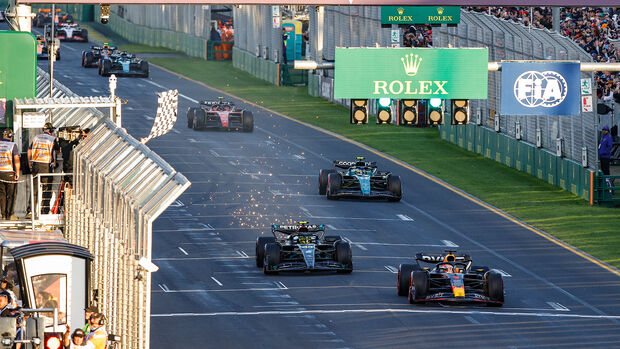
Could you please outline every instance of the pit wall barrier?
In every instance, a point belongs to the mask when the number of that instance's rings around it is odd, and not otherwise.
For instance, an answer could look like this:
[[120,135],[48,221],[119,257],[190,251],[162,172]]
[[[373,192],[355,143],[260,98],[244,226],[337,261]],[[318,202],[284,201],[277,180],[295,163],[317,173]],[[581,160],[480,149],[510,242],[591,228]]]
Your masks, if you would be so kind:
[[207,50],[208,46],[205,38],[193,36],[188,34],[168,30],[152,28],[132,23],[117,16],[111,16],[108,25],[115,33],[130,41],[154,47],[163,47],[182,52],[189,56],[207,59]]
[[[56,9],[60,9],[62,13],[69,13],[73,15],[74,21],[79,22],[90,22],[94,20],[95,5],[88,5],[66,4],[56,4]],[[48,4],[44,5],[31,5],[31,11],[35,14],[37,13],[39,8],[46,8],[51,9],[51,5]],[[98,11],[98,5],[97,8]]]
[[260,57],[237,48],[233,46],[233,66],[238,69],[245,71],[259,78],[275,85],[279,85],[280,78],[279,75],[279,67],[278,63]]
[[560,157],[534,145],[524,142],[487,128],[473,124],[458,126],[447,124],[440,127],[440,137],[446,141],[495,161],[529,174],[572,193],[586,200],[592,205],[594,205],[593,190],[596,174],[590,169],[582,167],[579,163]]

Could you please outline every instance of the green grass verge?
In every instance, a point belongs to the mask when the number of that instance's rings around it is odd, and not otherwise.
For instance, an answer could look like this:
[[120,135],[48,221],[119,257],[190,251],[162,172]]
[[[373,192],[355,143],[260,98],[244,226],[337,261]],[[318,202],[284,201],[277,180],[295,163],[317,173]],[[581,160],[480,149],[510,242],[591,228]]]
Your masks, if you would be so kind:
[[[281,87],[272,85],[232,66],[232,62],[215,62],[192,58],[150,58],[151,62],[242,98],[298,119],[340,134],[398,158],[449,183],[570,244],[616,267],[620,267],[620,235],[617,230],[620,225],[620,212],[613,208],[589,206],[583,199],[541,180],[441,140],[435,128],[411,128],[371,125],[349,125],[349,110],[322,99],[309,96],[305,87]],[[496,234],[502,234],[499,227]]]

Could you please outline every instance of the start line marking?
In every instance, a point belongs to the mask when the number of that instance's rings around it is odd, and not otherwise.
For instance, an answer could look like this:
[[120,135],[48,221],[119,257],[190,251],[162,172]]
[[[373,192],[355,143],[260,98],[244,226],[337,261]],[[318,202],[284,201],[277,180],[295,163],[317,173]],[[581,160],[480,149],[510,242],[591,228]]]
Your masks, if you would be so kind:
[[573,318],[596,319],[609,319],[620,320],[620,315],[592,315],[560,313],[528,312],[506,312],[492,311],[470,310],[453,310],[431,309],[419,309],[405,308],[401,309],[385,308],[383,309],[343,309],[321,310],[294,310],[242,312],[221,312],[199,313],[173,313],[151,314],[151,317],[203,317],[226,316],[245,316],[268,315],[284,315],[307,314],[360,314],[364,313],[368,314],[381,313],[408,313],[443,314],[478,315],[513,316],[538,317]]

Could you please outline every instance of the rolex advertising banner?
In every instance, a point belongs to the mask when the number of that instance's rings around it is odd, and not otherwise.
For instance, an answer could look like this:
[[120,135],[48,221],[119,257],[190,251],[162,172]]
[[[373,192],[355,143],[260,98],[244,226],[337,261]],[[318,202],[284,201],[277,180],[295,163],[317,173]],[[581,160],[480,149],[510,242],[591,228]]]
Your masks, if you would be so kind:
[[0,31],[0,117],[0,127],[8,126],[7,120],[12,120],[12,102],[14,98],[33,98],[36,94],[36,40],[33,34],[26,32],[22,32]]
[[576,62],[542,62],[524,61],[522,62],[502,62],[501,79],[501,114],[510,115],[539,115],[576,116],[580,115],[580,64]]
[[381,6],[381,24],[440,24],[444,23],[449,24],[458,24],[460,21],[460,6],[447,6],[443,7],[429,6]]
[[465,48],[461,49],[445,48],[336,48],[335,59],[334,98],[350,99],[375,98],[425,99],[433,98],[450,99],[486,99],[488,91],[488,50],[484,48]]

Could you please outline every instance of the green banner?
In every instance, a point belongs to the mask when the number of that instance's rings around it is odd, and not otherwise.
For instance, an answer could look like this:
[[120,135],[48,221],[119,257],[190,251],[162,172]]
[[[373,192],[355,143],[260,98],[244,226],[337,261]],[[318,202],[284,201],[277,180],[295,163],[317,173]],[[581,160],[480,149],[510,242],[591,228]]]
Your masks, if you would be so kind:
[[462,49],[442,48],[435,49],[427,48],[336,48],[335,55],[334,98],[384,98],[417,99],[439,98],[444,99],[487,99],[488,87],[488,48],[466,48]]
[[12,115],[12,99],[17,98],[31,98],[35,97],[36,89],[36,43],[35,38],[31,33],[25,32],[20,32],[0,31],[0,64],[0,110],[0,125],[8,123],[5,117]]
[[381,24],[440,24],[444,23],[449,24],[458,24],[460,21],[460,7],[456,6],[437,7],[431,6],[381,6]]

